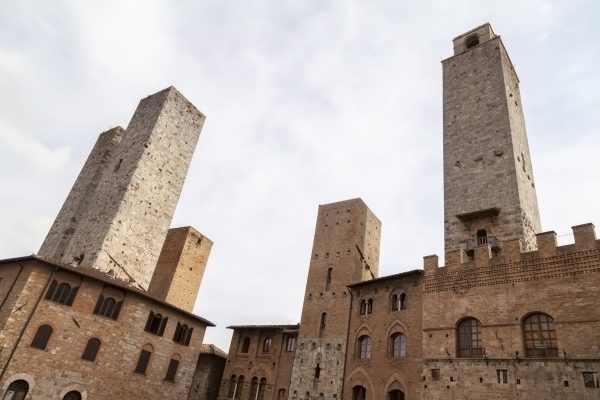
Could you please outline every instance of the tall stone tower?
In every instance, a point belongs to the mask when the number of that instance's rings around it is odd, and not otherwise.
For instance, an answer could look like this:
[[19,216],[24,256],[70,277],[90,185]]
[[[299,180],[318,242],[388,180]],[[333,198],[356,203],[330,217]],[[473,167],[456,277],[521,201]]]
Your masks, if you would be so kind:
[[535,236],[541,229],[533,174],[519,89],[519,80],[500,37],[495,35],[490,25],[485,24],[453,39],[454,55],[443,61],[443,116],[445,247],[446,252],[460,248],[468,252],[478,245],[490,244],[495,251],[501,251],[501,242],[508,239],[521,238],[525,250],[532,250],[536,248]]
[[299,335],[294,362],[290,390],[290,399],[327,398],[341,398],[345,357],[347,346],[346,342],[351,300],[346,287],[350,283],[373,279],[378,277],[380,236],[381,223],[360,198],[320,206],[318,214],[301,319]]
[[147,290],[167,234],[184,181],[205,117],[172,86],[140,101],[138,106],[126,130],[118,127],[104,133],[100,136],[39,251],[39,255],[57,261],[96,268]]

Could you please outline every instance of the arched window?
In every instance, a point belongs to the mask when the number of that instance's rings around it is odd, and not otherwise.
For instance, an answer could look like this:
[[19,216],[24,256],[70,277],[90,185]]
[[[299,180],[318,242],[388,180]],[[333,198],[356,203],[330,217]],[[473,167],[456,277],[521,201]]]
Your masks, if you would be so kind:
[[57,302],[61,304],[71,306],[78,291],[78,287],[72,288],[68,283],[64,282],[59,284],[57,280],[53,279],[48,290],[46,294],[45,299]]
[[365,315],[367,312],[367,301],[364,299],[360,301],[360,305],[359,312],[360,315]]
[[331,289],[331,285],[332,279],[333,268],[329,267],[331,268],[328,268],[326,276],[326,281],[325,290],[328,291]]
[[265,353],[269,353],[270,351],[272,341],[271,337],[268,337],[264,339],[263,343],[262,352]]
[[185,345],[189,345],[191,339],[192,331],[193,333],[193,328],[188,327],[186,324],[182,324],[178,321],[177,326],[173,337],[173,341],[179,344]]
[[237,388],[235,392],[235,394],[233,398],[239,400],[241,399],[242,392],[244,388],[244,384],[245,378],[243,375],[240,375],[237,382],[236,387]]
[[51,326],[44,324],[38,328],[34,337],[31,344],[31,347],[44,350],[45,349],[52,334],[53,330]]
[[168,317],[163,317],[161,314],[157,313],[156,314],[152,311],[150,311],[145,328],[145,331],[152,333],[159,336],[163,336],[164,332],[168,319]]
[[358,353],[357,351],[358,358],[364,359],[368,359],[371,358],[371,339],[368,335],[364,335],[359,338],[358,343]]
[[227,398],[232,399],[235,397],[237,386],[237,377],[235,374],[231,376]]
[[175,379],[180,361],[180,357],[178,354],[174,354],[171,358],[169,362],[168,368],[164,380],[170,382],[175,382]]
[[366,388],[362,386],[358,385],[353,387],[352,392],[352,400],[366,400]]
[[366,314],[372,314],[373,310],[373,299],[368,299],[367,302]]
[[63,400],[81,400],[82,398],[82,396],[80,392],[78,391],[69,391],[63,398]]
[[267,384],[267,382],[266,378],[262,377],[260,381],[257,395],[256,400],[263,400]]
[[480,322],[474,318],[466,318],[461,321],[458,326],[457,348],[458,358],[476,358],[483,357],[484,353],[484,349],[482,343],[482,331]]
[[401,390],[397,389],[392,389],[394,390],[390,390],[387,394],[387,400],[403,400],[405,399],[405,395],[404,394]]
[[523,320],[523,332],[525,343],[525,351],[526,357],[558,357],[557,337],[553,318],[547,314],[537,313],[529,316]]
[[480,41],[479,42],[479,37],[477,34],[473,34],[473,35],[468,36],[465,41],[465,45],[466,49],[469,49],[478,45],[479,45]]
[[281,388],[280,390],[279,388],[277,400],[286,400],[286,390],[283,388]]
[[85,360],[91,361],[95,361],[98,352],[101,345],[101,341],[97,338],[92,338],[90,339],[89,339],[82,355],[81,358]]
[[253,377],[251,381],[251,383],[249,395],[248,400],[257,400],[259,382],[257,377]]
[[243,339],[242,345],[240,351],[240,353],[248,353],[249,351],[250,339],[251,338],[247,337]]
[[140,353],[134,372],[142,374],[145,374],[154,348],[149,344],[145,344]]
[[390,336],[390,357],[406,357],[406,336],[401,333],[395,333]]
[[391,296],[391,309],[392,311],[396,311],[406,309],[407,305],[407,297],[405,293],[396,293]]
[[112,297],[105,297],[104,295],[100,295],[97,303],[93,313],[99,315],[105,316],[115,320],[118,318],[123,301],[118,302]]
[[21,400],[25,399],[29,389],[29,385],[27,381],[23,380],[14,380],[9,386],[2,400]]

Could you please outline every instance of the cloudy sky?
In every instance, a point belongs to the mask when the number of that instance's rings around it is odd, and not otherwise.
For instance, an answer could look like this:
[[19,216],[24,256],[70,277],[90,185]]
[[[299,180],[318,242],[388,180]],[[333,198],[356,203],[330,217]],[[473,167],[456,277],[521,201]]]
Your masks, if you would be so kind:
[[220,325],[208,331],[206,340],[228,350],[231,323],[298,323],[318,205],[360,196],[383,222],[380,273],[385,275],[421,267],[423,255],[443,253],[441,60],[452,54],[452,38],[487,21],[502,38],[519,73],[543,229],[556,231],[562,244],[572,241],[571,225],[600,221],[600,31],[597,26],[600,10],[596,1],[346,1],[102,1],[0,1],[0,259],[36,253],[99,133],[116,125],[126,126],[140,98],[173,84],[208,116],[172,225],[193,225],[215,242],[194,311]]

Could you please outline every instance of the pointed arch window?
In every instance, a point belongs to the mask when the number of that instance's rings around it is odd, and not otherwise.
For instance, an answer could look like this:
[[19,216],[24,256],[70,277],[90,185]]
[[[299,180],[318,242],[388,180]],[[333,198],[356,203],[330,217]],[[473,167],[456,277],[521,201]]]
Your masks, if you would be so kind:
[[405,395],[404,394],[401,390],[397,389],[392,389],[394,390],[390,390],[387,394],[387,400],[403,400],[405,399]]
[[484,350],[482,340],[482,330],[480,321],[474,318],[466,318],[459,323],[457,331],[457,352],[459,358],[479,358],[484,356]]
[[558,353],[557,338],[554,320],[551,316],[543,313],[536,313],[530,315],[523,320],[523,333],[525,344],[525,351],[526,357],[539,357],[543,358],[552,357],[558,357]]
[[49,325],[45,324],[39,327],[36,332],[31,344],[31,347],[43,350],[45,350],[49,340],[53,332],[53,328]]

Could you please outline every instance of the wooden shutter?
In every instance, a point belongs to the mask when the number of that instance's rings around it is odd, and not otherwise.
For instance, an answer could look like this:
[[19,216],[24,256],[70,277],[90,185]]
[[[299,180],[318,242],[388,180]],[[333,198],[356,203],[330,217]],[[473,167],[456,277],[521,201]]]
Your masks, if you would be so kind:
[[174,382],[178,367],[179,363],[179,361],[175,359],[171,359],[168,368],[165,380],[170,382]]
[[71,306],[77,294],[79,287],[75,287],[73,288],[72,288],[68,297],[66,305]]
[[102,305],[104,301],[104,296],[101,294],[99,297],[93,313],[96,314],[98,314]]
[[119,302],[118,302],[115,307],[113,313],[113,314],[111,317],[112,319],[117,320],[121,310],[123,302],[123,300]]
[[160,328],[159,326],[158,334],[159,336],[163,336],[164,332],[168,319],[168,317],[163,317],[161,321]]
[[181,324],[182,323],[178,322],[176,328],[173,338],[173,341],[180,344],[181,340],[180,336],[181,332]]
[[135,372],[138,373],[145,374],[150,358],[152,353],[151,352],[146,350],[142,350],[139,357],[137,364],[135,368]]
[[50,285],[46,294],[45,299],[51,299],[56,289],[58,283],[57,283],[56,279],[53,279]]
[[191,327],[188,329],[187,336],[185,339],[185,344],[186,346],[189,345],[191,338],[193,330],[193,328]]
[[147,322],[144,329],[146,331],[150,331],[150,327],[152,323],[154,316],[154,315],[153,311],[150,311],[147,321]]

